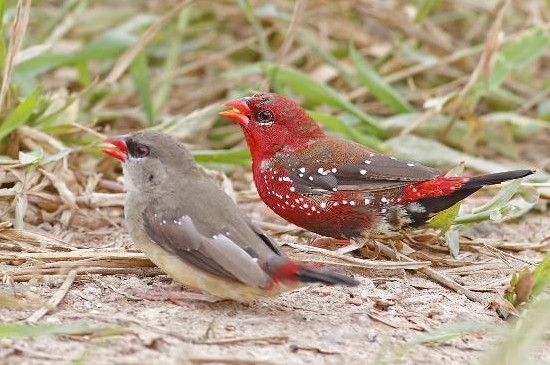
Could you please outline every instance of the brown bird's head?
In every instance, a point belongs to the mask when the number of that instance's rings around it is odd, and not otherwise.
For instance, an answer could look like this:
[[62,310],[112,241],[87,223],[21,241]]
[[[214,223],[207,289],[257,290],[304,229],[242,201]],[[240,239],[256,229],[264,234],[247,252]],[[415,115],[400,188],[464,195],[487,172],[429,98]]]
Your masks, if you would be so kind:
[[167,182],[183,178],[177,175],[181,173],[185,174],[197,170],[194,160],[188,150],[174,138],[168,135],[150,131],[142,131],[133,134],[109,138],[104,141],[111,144],[114,148],[104,149],[103,152],[122,161],[126,187],[128,191],[138,190],[144,192],[157,189]]
[[240,125],[243,130],[254,159],[270,158],[282,148],[296,144],[301,145],[313,138],[324,136],[323,131],[307,113],[304,109],[294,102],[280,95],[272,93],[261,93],[228,102],[223,105],[232,109],[219,113],[224,117]]

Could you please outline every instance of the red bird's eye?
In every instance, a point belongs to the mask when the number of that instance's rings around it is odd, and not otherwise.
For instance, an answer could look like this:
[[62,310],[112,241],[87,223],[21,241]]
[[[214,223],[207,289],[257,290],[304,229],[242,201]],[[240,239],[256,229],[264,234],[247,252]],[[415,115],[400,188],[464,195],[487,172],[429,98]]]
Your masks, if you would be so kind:
[[263,125],[272,125],[275,119],[274,114],[269,110],[262,110],[256,114],[256,119],[258,124]]

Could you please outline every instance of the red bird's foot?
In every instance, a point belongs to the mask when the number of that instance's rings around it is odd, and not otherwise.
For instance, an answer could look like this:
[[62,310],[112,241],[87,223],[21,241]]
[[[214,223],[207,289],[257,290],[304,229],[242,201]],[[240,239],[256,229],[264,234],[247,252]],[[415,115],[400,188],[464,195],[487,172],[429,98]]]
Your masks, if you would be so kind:
[[350,240],[341,239],[337,239],[329,237],[317,237],[309,244],[312,246],[333,250],[337,250],[337,245],[348,245],[350,244]]
[[224,300],[211,295],[177,289],[169,289],[157,288],[155,289],[141,290],[135,289],[129,290],[131,295],[140,299],[155,301],[168,301],[177,304],[188,301],[204,301],[212,303]]

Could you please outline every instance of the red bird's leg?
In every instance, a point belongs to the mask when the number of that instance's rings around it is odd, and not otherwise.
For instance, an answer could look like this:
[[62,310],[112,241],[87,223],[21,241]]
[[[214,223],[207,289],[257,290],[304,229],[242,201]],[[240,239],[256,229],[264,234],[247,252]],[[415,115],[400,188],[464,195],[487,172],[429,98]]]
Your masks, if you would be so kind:
[[212,303],[224,300],[211,295],[178,289],[172,289],[156,288],[154,289],[145,289],[147,290],[133,289],[129,291],[131,295],[138,298],[153,301],[168,301],[179,305],[181,302],[194,301],[203,301]]
[[317,237],[309,244],[312,246],[334,250],[337,248],[337,245],[348,245],[350,244],[350,240],[342,239],[338,239],[330,237]]

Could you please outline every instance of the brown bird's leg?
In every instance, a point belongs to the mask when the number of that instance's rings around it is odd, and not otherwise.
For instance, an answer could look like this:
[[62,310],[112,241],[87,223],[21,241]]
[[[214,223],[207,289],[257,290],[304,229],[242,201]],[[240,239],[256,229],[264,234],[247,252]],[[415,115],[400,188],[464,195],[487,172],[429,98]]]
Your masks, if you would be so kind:
[[337,249],[337,245],[348,245],[350,244],[350,240],[342,239],[338,239],[330,237],[317,237],[309,244],[312,246],[329,249],[331,250],[335,250]]
[[225,300],[208,294],[189,291],[179,288],[177,289],[155,288],[146,290],[134,289],[130,290],[130,294],[141,299],[156,301],[168,301],[177,304],[181,304],[181,302],[194,301],[203,301],[213,303]]

